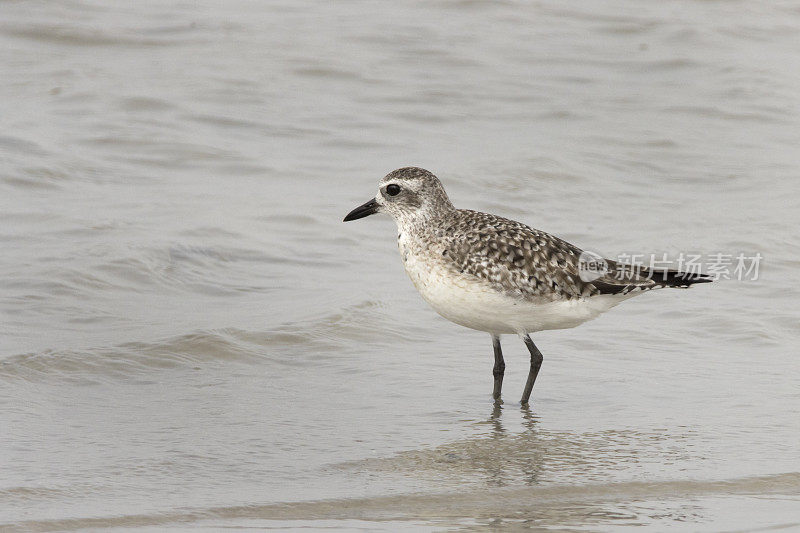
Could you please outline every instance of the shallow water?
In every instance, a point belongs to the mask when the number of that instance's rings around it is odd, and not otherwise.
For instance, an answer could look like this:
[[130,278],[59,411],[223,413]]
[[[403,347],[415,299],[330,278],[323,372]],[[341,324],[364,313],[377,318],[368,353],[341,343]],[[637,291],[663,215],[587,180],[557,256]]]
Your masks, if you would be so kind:
[[[140,3],[110,7],[103,2],[57,1],[0,3],[0,243],[0,529],[38,530],[131,527],[142,530],[249,528],[375,530],[604,530],[627,527],[717,532],[800,527],[800,365],[796,356],[800,326],[797,290],[800,156],[800,10],[793,2],[539,3],[503,2],[293,3]],[[575,330],[539,333],[535,338],[545,358],[530,411],[515,404],[525,380],[527,357],[521,342],[506,338],[506,404],[490,403],[492,354],[488,336],[452,325],[427,308],[401,271],[391,221],[373,218],[342,225],[341,216],[373,195],[379,177],[409,163],[437,172],[456,205],[510,216],[610,256],[635,252],[763,255],[759,278],[644,295]]]

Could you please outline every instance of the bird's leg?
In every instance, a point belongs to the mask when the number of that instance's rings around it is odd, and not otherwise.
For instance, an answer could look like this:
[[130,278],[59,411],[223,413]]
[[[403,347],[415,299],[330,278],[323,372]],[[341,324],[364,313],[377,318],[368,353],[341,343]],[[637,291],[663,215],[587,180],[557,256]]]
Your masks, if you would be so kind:
[[499,336],[493,334],[492,336],[495,363],[493,369],[494,382],[493,397],[496,401],[500,399],[505,367],[505,363],[503,358]]
[[531,393],[543,360],[543,357],[541,353],[535,345],[527,333],[523,337],[525,344],[529,351],[531,356],[529,373],[521,401],[523,406],[528,404]]

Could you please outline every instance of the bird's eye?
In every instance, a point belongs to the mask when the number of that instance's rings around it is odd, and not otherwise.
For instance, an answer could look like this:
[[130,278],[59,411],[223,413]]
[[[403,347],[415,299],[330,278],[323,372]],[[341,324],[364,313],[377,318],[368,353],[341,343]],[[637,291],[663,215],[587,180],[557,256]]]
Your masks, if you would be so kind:
[[391,184],[386,187],[386,193],[390,196],[395,196],[400,193],[401,189],[402,188],[398,185],[395,184]]

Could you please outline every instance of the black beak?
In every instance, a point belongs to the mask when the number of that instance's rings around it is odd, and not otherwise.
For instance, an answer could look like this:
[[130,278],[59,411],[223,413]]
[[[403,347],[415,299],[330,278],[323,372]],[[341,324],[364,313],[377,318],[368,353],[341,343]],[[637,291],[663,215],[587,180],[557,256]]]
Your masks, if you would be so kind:
[[374,198],[360,206],[354,209],[344,217],[343,221],[345,222],[363,218],[370,215],[375,214],[378,210],[379,206]]

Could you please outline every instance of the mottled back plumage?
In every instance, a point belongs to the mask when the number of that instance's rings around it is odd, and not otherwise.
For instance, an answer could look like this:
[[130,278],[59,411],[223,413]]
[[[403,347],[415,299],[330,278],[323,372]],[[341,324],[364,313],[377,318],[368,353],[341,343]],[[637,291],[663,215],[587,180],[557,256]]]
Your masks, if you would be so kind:
[[627,266],[608,260],[609,272],[589,282],[581,279],[579,261],[583,250],[557,237],[515,221],[494,215],[470,210],[456,210],[440,222],[440,236],[447,244],[443,254],[459,272],[470,274],[490,283],[499,291],[525,298],[537,300],[554,300],[590,297],[601,294],[623,294],[636,290],[645,290],[667,285],[659,272],[650,280],[646,268],[639,274]]

